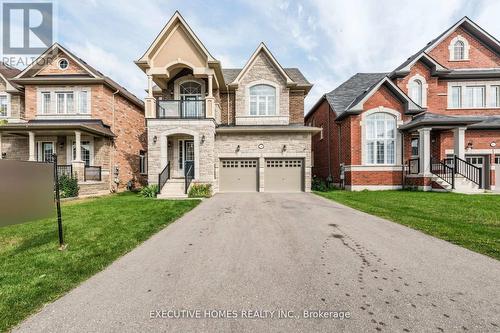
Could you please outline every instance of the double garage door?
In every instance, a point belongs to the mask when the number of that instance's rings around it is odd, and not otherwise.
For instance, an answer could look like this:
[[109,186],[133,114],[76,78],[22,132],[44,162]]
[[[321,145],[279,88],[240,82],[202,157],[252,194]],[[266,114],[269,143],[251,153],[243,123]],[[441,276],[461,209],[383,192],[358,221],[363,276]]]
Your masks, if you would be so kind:
[[[221,159],[219,171],[219,190],[222,192],[255,192],[259,190],[259,159]],[[303,191],[304,178],[303,165],[303,159],[278,159],[271,158],[265,159],[264,174],[264,192],[298,192]]]

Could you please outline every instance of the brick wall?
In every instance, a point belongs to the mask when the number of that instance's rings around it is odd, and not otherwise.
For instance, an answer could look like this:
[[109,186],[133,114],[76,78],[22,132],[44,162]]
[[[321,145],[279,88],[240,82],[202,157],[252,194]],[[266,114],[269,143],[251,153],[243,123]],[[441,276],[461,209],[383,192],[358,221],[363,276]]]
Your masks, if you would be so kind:
[[289,97],[289,112],[290,116],[289,120],[290,124],[304,124],[304,100],[305,96],[304,91],[299,91],[301,90],[296,91],[290,90]]
[[[73,74],[84,74],[88,75],[88,72],[76,63],[69,57],[65,55],[61,52],[59,52],[58,55],[48,60],[50,61],[43,67],[37,75],[66,74],[68,75]],[[66,59],[69,65],[67,69],[63,70],[59,69],[59,60],[63,58]]]

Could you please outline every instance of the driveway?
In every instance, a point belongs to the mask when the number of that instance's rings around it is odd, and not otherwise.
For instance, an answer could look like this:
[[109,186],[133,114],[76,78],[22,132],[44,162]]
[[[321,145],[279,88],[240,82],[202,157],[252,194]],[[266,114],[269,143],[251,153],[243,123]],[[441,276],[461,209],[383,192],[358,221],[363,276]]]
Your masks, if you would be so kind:
[[[500,262],[391,222],[362,213],[311,194],[262,194],[220,194],[202,203],[194,210],[57,301],[47,306],[16,328],[17,332],[201,332],[263,332],[267,331],[320,332],[344,331],[349,332],[381,331],[390,332],[500,332]],[[330,316],[348,315],[334,311],[349,311],[350,319],[303,318],[303,310],[326,310]],[[199,319],[171,319],[171,315],[203,317]]]

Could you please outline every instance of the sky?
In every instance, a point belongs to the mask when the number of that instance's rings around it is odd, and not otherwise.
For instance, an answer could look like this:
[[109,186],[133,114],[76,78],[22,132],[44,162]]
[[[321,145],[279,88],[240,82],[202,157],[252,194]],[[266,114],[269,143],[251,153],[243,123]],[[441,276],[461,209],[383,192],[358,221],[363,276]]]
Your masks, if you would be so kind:
[[178,10],[214,57],[219,60],[224,68],[242,67],[263,40],[283,67],[298,67],[314,86],[306,99],[305,112],[325,93],[329,92],[357,72],[380,72],[391,71],[432,39],[466,15],[500,40],[500,0],[321,0],[299,1],[275,0],[208,1],[130,0],[56,0],[57,41],[96,68],[126,87],[140,97],[144,97],[147,84],[146,76],[133,62],[143,54],[174,12]]

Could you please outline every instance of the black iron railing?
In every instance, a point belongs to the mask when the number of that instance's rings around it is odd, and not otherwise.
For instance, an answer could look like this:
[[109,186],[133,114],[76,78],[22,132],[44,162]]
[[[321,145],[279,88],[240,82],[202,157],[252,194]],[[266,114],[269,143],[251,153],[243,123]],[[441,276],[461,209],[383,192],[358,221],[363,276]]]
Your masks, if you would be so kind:
[[187,194],[190,184],[194,177],[194,162],[192,161],[186,161],[185,164],[185,194]]
[[100,166],[85,166],[84,171],[84,181],[101,181],[102,179],[102,170]]
[[414,158],[408,160],[406,172],[408,174],[419,174],[420,172],[420,159],[418,158]]
[[168,162],[164,169],[161,172],[158,177],[158,192],[161,192],[161,190],[170,177],[170,162]]
[[164,119],[172,118],[173,119],[199,119],[206,118],[205,100],[157,100],[157,118]]
[[482,169],[462,159],[457,156],[454,156],[453,161],[455,172],[463,176],[479,186],[479,188],[482,188]]
[[72,177],[73,175],[72,169],[72,165],[57,165],[57,171],[58,177],[65,176]]
[[430,167],[430,172],[437,176],[452,186],[452,189],[456,188],[455,187],[455,171],[453,167],[448,164],[445,158],[443,161],[435,160],[431,158]]

